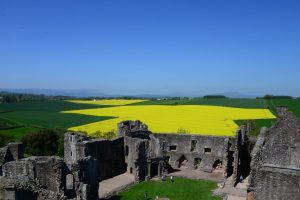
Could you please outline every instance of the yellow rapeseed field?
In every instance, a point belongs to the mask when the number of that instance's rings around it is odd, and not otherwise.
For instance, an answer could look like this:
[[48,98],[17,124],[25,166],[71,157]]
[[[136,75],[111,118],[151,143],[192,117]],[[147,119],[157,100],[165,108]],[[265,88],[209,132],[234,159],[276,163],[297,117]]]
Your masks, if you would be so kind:
[[106,99],[104,100],[70,100],[67,102],[78,103],[90,104],[99,105],[126,105],[146,101],[148,100],[131,100],[115,99]]
[[148,125],[150,130],[155,133],[176,133],[180,130],[185,130],[185,132],[192,134],[200,134],[220,136],[234,136],[238,127],[233,120],[259,119],[263,119],[276,118],[268,109],[249,109],[215,106],[193,105],[168,106],[164,105],[145,105],[143,106],[121,106],[104,108],[80,110],[64,111],[64,113],[73,113],[96,116],[112,116],[116,118],[70,128],[71,130],[84,131],[91,134],[97,131],[107,132],[117,128],[117,123],[118,123],[124,120],[140,120]]

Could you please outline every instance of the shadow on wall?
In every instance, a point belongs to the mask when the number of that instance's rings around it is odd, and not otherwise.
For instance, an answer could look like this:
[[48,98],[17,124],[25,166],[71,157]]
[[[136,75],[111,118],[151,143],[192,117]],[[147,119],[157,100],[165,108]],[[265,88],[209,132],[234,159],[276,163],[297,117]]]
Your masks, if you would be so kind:
[[182,170],[188,169],[188,162],[187,158],[183,155],[178,159],[178,168]]
[[215,161],[213,165],[213,171],[223,170],[222,169],[222,161],[219,159]]
[[[121,200],[122,198],[122,196],[115,196],[113,197],[112,197],[106,200]],[[145,198],[144,193],[143,196],[142,194],[140,198],[137,199],[146,200],[151,200],[153,199],[149,197]]]
[[120,196],[115,196],[108,199],[109,200],[119,200],[123,198]]
[[166,169],[168,173],[172,173],[180,171],[181,170],[177,169],[172,168],[172,167],[169,162],[170,162],[170,156],[167,156],[166,159]]
[[151,164],[151,169],[150,176],[153,177],[158,176],[158,171],[159,163],[157,162],[155,162]]

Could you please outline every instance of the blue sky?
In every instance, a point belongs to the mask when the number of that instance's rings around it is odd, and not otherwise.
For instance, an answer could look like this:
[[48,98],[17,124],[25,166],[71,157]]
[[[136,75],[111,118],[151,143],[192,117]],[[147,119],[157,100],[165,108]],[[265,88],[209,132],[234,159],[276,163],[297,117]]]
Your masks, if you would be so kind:
[[85,1],[69,0],[45,0],[27,1],[0,0],[0,88],[37,88],[60,89],[93,89],[112,94],[169,94],[173,93],[190,94],[208,94],[224,92],[235,92],[258,95],[268,93],[300,96],[300,1],[230,0],[140,0],[136,1],[96,0]]

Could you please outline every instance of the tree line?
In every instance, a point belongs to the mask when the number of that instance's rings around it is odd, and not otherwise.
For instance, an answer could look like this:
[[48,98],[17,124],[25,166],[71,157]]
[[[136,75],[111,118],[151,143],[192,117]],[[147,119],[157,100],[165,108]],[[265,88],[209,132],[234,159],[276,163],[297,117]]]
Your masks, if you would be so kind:
[[[273,99],[295,99],[294,97],[285,95],[276,95],[267,94],[267,95],[262,96],[264,97],[257,97],[257,99],[264,99],[268,100]],[[300,99],[299,97],[297,98],[296,99]]]
[[66,96],[51,96],[35,94],[16,93],[6,92],[0,92],[0,102],[5,103],[12,103],[30,101],[39,101],[58,100],[64,100],[75,99],[74,97]]

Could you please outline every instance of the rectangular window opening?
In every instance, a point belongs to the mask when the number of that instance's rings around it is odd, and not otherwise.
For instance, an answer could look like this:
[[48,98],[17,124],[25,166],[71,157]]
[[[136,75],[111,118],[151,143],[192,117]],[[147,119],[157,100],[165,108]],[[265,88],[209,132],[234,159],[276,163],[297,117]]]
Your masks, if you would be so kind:
[[166,143],[167,142],[163,141],[162,146],[162,150],[165,151],[166,149]]
[[172,151],[177,151],[177,146],[175,145],[173,145],[169,147],[169,150]]
[[211,154],[211,148],[204,148],[204,153],[207,154]]
[[191,150],[192,152],[196,150],[197,144],[197,140],[192,140],[191,143]]
[[126,144],[125,149],[125,155],[128,156],[129,152],[129,148]]

